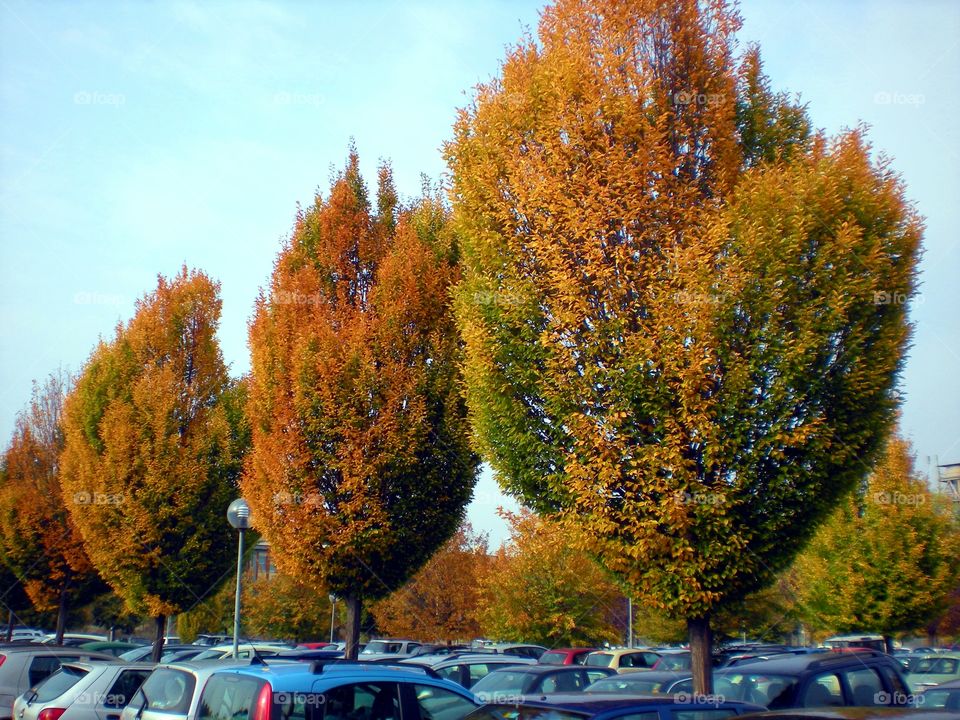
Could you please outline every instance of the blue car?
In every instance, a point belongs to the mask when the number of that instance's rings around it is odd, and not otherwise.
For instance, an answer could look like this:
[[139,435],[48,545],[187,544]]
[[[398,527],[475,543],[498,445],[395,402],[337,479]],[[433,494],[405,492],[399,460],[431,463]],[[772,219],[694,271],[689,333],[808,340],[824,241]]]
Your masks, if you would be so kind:
[[196,715],[188,720],[358,720],[460,720],[479,706],[472,693],[455,683],[435,677],[423,668],[403,668],[373,663],[318,663],[255,665],[227,669],[213,673],[203,688]]

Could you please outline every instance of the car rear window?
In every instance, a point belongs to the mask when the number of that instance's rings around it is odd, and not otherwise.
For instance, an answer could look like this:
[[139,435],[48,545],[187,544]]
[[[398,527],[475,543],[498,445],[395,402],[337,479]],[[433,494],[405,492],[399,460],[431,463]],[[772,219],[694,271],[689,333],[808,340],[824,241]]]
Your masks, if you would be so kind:
[[199,720],[248,720],[257,701],[259,693],[265,682],[257,678],[231,673],[213,674],[202,691],[199,707]]
[[49,702],[59,697],[73,687],[88,674],[87,670],[70,666],[61,668],[42,681],[35,689],[36,694],[35,702],[44,703]]
[[157,668],[147,679],[141,687],[138,695],[142,694],[146,699],[146,710],[155,712],[182,715],[187,714],[194,692],[196,681],[191,673],[170,668]]
[[612,655],[604,653],[593,653],[588,655],[584,664],[589,666],[608,667],[612,661]]
[[567,653],[549,651],[545,653],[540,657],[539,662],[543,664],[564,664],[567,656]]

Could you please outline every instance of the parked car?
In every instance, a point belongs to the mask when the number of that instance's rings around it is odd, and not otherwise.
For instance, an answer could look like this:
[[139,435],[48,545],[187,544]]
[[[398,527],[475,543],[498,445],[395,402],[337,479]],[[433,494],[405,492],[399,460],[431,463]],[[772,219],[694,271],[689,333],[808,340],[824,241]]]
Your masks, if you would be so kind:
[[854,649],[867,649],[876,650],[882,652],[886,651],[886,644],[882,635],[872,634],[851,634],[831,637],[825,640],[824,644],[828,649],[840,651]]
[[[47,631],[33,628],[23,627],[16,627],[12,630],[11,637],[12,641],[24,640],[29,641],[39,641],[48,634]],[[5,632],[3,636],[5,637]]]
[[190,661],[180,663],[167,663],[156,665],[150,674],[121,713],[120,720],[185,720],[196,717],[199,695],[209,677],[215,672],[233,667],[250,665],[250,661],[214,660]]
[[472,689],[476,682],[496,670],[524,665],[531,665],[537,662],[531,658],[525,658],[500,654],[485,654],[469,652],[464,654],[450,655],[416,656],[402,660],[400,664],[427,667],[439,677],[452,681],[468,689]]
[[118,657],[123,653],[133,649],[144,647],[140,644],[124,642],[93,641],[78,645],[81,649],[100,652],[104,652],[112,655]]
[[213,672],[204,685],[195,714],[190,715],[191,720],[219,720],[223,719],[276,720],[291,718],[303,720],[459,720],[477,708],[478,704],[471,693],[457,684],[431,676],[419,667],[401,668],[373,663],[328,664],[315,668],[300,663],[288,665],[256,665]]
[[511,698],[540,693],[579,692],[600,678],[616,674],[615,670],[609,668],[580,666],[533,665],[517,666],[493,671],[475,683],[471,689],[482,702],[493,703],[510,702]]
[[194,645],[205,645],[208,647],[214,647],[218,645],[222,645],[226,643],[233,642],[233,636],[229,635],[209,635],[205,633],[200,633],[193,642]]
[[661,651],[661,655],[651,668],[655,670],[668,671],[676,671],[689,670],[691,667],[691,654],[689,650],[668,650]]
[[930,709],[944,709],[956,711],[960,717],[960,680],[953,680],[924,690],[917,703],[919,707]]
[[16,699],[13,706],[13,716],[21,720],[119,720],[119,714],[152,671],[154,665],[145,663],[94,662],[65,663],[55,672]]
[[521,698],[514,702],[502,704],[488,704],[467,716],[464,720],[718,720],[764,710],[761,706],[709,697],[705,702],[689,702],[687,698],[665,697],[627,697],[617,696],[576,694],[560,694],[533,699]]
[[[909,706],[914,699],[901,671],[900,663],[880,651],[862,651],[855,653],[822,653],[798,655],[758,662],[713,672],[714,693],[729,698],[762,704],[771,709],[806,708],[840,706]],[[671,685],[666,691],[673,693],[691,693],[693,689],[692,678]]]
[[[108,641],[108,637],[103,635],[76,633],[65,633],[59,646],[68,647],[78,647],[86,643],[97,641],[105,642]],[[56,640],[56,633],[51,633],[42,637],[39,642],[46,645],[54,645]]]
[[538,662],[544,664],[553,664],[566,665],[575,664],[580,665],[584,664],[586,659],[597,648],[565,648],[548,650],[539,657]]
[[686,680],[690,677],[689,673],[681,672],[648,670],[650,671],[623,673],[599,679],[583,690],[588,693],[614,694],[656,694],[667,693],[674,684]]
[[911,687],[916,691],[960,679],[960,654],[938,654],[934,655],[928,655],[910,664],[907,679]]
[[532,658],[537,661],[547,650],[547,648],[539,645],[518,643],[485,643],[482,647],[482,651],[486,653],[501,654]]
[[[131,662],[142,661],[149,661],[151,657],[153,649],[153,645],[141,645],[122,653],[118,657],[122,660]],[[209,649],[201,646],[191,645],[167,645],[165,644],[162,651],[161,662],[167,662],[166,658],[181,651],[195,650],[199,653]]]
[[385,657],[399,660],[411,656],[415,651],[421,647],[423,643],[417,641],[398,639],[378,639],[368,641],[366,645],[358,655],[359,659],[370,660]]
[[79,662],[92,660],[117,661],[112,655],[60,646],[48,646],[32,643],[18,643],[0,646],[0,720],[9,720],[11,716],[12,706],[15,699],[29,689],[37,685],[58,669],[65,662]]
[[273,656],[283,651],[295,649],[295,646],[279,643],[242,643],[238,644],[237,658],[233,657],[233,644],[229,643],[212,647],[196,655],[193,660],[200,661],[214,659],[230,659],[248,660],[255,656],[266,657]]
[[601,650],[593,652],[586,656],[584,664],[593,667],[609,667],[618,671],[626,670],[649,669],[659,660],[661,653],[647,649],[637,649],[623,649]]
[[762,712],[745,716],[753,720],[958,720],[958,715],[952,712],[900,707],[896,708],[882,707],[836,707],[834,708],[799,709]]

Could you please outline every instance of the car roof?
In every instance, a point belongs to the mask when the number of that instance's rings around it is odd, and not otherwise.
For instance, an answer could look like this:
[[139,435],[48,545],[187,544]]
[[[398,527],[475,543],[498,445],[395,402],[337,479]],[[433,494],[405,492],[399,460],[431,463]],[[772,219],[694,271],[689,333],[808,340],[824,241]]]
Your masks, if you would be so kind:
[[414,679],[418,682],[424,682],[448,688],[455,688],[458,693],[467,697],[474,698],[473,694],[465,688],[456,683],[435,677],[427,669],[413,665],[391,665],[375,663],[338,663],[334,662],[322,666],[303,663],[293,663],[286,665],[265,665],[261,664],[242,667],[235,666],[224,668],[222,672],[249,676],[269,680],[275,691],[296,691],[304,689],[305,681],[310,683],[309,688],[328,679],[332,683],[341,683],[344,675],[359,676],[368,681],[379,681],[383,682]]
[[477,663],[492,662],[507,664],[526,665],[537,663],[532,658],[494,653],[464,652],[440,655],[424,655],[407,658],[397,661],[404,665],[427,665],[434,666],[442,664],[456,664],[473,662]]
[[39,655],[49,656],[72,655],[79,655],[88,657],[92,659],[116,661],[116,657],[107,653],[103,653],[93,650],[86,650],[76,646],[66,646],[44,645],[32,643],[22,644],[24,645],[11,643],[2,647],[2,652],[6,654],[24,652]]
[[629,654],[641,652],[649,652],[660,655],[664,654],[664,651],[658,651],[645,648],[618,648],[614,649],[602,649],[593,651],[596,654],[603,654],[618,657]]
[[75,667],[90,671],[98,668],[109,667],[116,667],[121,670],[134,669],[146,669],[151,670],[156,667],[156,663],[144,662],[99,662],[101,661],[93,662],[71,661],[62,663],[62,667]]
[[572,672],[586,669],[590,671],[605,670],[610,670],[613,675],[612,669],[593,666],[591,667],[581,665],[535,664],[519,664],[515,666],[499,669],[492,672],[496,673],[507,672],[512,672],[536,675],[560,672]]
[[861,663],[872,660],[885,658],[895,665],[900,664],[883,652],[866,650],[849,653],[837,653],[828,651],[820,653],[796,654],[730,667],[717,669],[716,673],[720,675],[746,673],[744,672],[758,673],[763,672],[788,674],[804,672],[808,669],[853,663]]
[[[635,695],[586,693],[575,692],[571,693],[552,693],[548,695],[524,696],[517,698],[517,704],[546,708],[557,708],[596,714],[602,712],[627,706],[652,706],[674,705],[692,707],[681,699],[671,695]],[[763,706],[736,701],[725,701],[715,704],[720,707],[743,707],[753,711],[765,710]],[[703,707],[715,707],[711,703]]]

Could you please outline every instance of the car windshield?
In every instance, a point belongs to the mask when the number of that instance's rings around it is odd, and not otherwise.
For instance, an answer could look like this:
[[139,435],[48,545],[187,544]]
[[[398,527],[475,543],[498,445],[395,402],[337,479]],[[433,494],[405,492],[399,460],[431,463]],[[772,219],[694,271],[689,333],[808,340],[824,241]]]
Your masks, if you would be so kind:
[[665,682],[664,680],[645,677],[643,673],[637,673],[637,677],[630,677],[618,675],[598,680],[585,688],[584,692],[605,693],[636,694],[646,694],[659,692]]
[[681,654],[662,655],[653,667],[657,670],[676,670],[689,669],[691,665],[690,655],[686,653]]
[[32,702],[47,703],[61,696],[75,685],[88,674],[88,670],[69,666],[65,666],[53,673],[35,688],[35,696]]
[[543,664],[563,664],[567,657],[567,653],[561,652],[551,651],[543,654],[540,658],[539,662]]
[[609,667],[612,661],[612,655],[605,653],[592,653],[587,656],[585,664],[590,666],[605,667]]
[[526,673],[522,673],[508,670],[498,670],[487,675],[481,679],[470,689],[481,698],[485,702],[491,701],[482,696],[519,695],[523,693],[530,676]]
[[775,674],[742,672],[744,673],[727,673],[714,675],[714,693],[722,696],[729,700],[737,700],[764,705],[771,709],[787,707],[794,694],[798,680],[797,676]]
[[589,714],[551,708],[543,708],[512,704],[500,704],[496,705],[487,705],[467,715],[463,720],[585,720],[590,717]]

